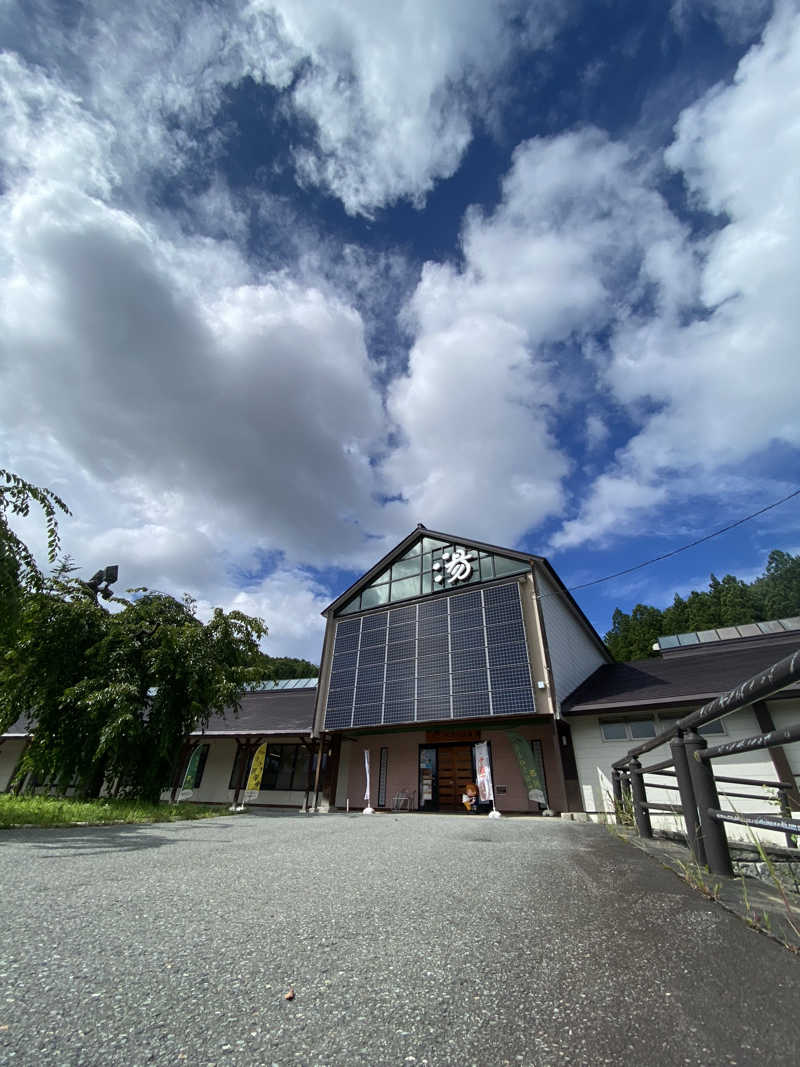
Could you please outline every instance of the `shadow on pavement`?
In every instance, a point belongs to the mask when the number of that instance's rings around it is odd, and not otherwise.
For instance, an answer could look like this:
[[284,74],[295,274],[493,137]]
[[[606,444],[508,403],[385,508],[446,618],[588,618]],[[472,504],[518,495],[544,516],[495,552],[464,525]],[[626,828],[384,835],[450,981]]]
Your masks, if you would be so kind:
[[100,854],[112,851],[140,851],[175,843],[175,839],[156,832],[150,825],[118,825],[120,826],[68,827],[49,830],[26,830],[14,832],[14,836],[6,838],[6,843],[23,841],[37,850],[46,852],[50,855]]

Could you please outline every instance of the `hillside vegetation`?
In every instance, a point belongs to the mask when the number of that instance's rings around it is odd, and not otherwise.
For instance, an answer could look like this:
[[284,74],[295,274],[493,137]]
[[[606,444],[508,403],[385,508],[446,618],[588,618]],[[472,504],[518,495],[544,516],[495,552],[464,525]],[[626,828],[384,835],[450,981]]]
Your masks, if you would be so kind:
[[617,660],[625,661],[645,658],[652,654],[652,645],[660,636],[782,618],[800,615],[800,556],[793,556],[785,551],[773,550],[769,556],[765,572],[749,584],[729,574],[720,580],[712,572],[707,591],[693,591],[685,598],[676,594],[672,604],[664,610],[645,604],[637,604],[629,614],[616,608],[612,618],[613,625],[605,636],[605,643]]

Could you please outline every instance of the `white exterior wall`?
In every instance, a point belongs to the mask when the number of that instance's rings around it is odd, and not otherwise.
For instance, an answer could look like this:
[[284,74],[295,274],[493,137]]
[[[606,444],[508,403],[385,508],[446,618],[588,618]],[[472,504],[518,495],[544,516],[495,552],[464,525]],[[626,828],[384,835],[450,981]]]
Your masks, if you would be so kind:
[[349,783],[351,759],[354,754],[360,754],[362,750],[353,743],[342,737],[334,807],[345,807],[347,798],[349,794]]
[[0,745],[0,792],[5,792],[8,788],[13,774],[26,745],[26,738],[20,738],[12,737],[4,739]]
[[541,569],[537,569],[536,575],[545,630],[557,700],[559,704],[582,682],[599,667],[608,661],[603,655],[596,643],[586,631],[584,623],[576,615],[560,590],[548,578]]
[[[642,741],[633,740],[605,741],[600,730],[599,718],[614,717],[609,712],[608,716],[576,716],[569,719],[585,810],[598,820],[613,812],[611,765]],[[715,773],[720,776],[744,777],[773,782],[778,779],[768,750],[759,750],[714,761]],[[710,745],[720,744],[761,733],[751,708],[746,708],[723,719],[725,734],[706,737]],[[766,794],[753,787],[721,784],[718,788],[757,795],[755,800],[721,797],[721,809],[743,813],[770,812],[779,815],[778,807],[768,801]],[[776,727],[800,720],[800,700],[769,705]],[[645,776],[648,801],[679,804],[678,791],[650,787],[650,783],[660,781],[654,776]],[[654,828],[684,831],[683,820],[677,816],[651,812],[651,821]],[[641,758],[644,765],[660,762],[670,756],[669,745],[650,750]],[[729,839],[752,843],[749,828],[726,823]],[[792,769],[797,773],[800,768],[800,744],[784,747]],[[774,844],[785,845],[784,835],[759,830],[759,836]],[[677,709],[686,715],[695,708]],[[659,779],[667,784],[669,779]]]

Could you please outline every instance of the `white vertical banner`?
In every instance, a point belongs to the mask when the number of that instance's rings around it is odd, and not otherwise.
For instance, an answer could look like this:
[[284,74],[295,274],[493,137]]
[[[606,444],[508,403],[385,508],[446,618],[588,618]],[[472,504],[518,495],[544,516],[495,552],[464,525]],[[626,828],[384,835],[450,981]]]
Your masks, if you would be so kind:
[[364,755],[366,786],[364,798],[366,805],[363,810],[363,814],[370,815],[374,813],[374,809],[370,806],[370,793],[371,789],[370,774],[370,759],[369,750],[365,748]]
[[473,745],[476,769],[476,779],[481,802],[493,801],[493,789],[489,759],[488,742],[480,742]]
[[492,810],[490,817],[499,817],[500,813],[495,809],[492,778],[490,764],[488,742],[480,742],[473,745],[476,769],[476,780],[480,799],[482,803],[492,802]]

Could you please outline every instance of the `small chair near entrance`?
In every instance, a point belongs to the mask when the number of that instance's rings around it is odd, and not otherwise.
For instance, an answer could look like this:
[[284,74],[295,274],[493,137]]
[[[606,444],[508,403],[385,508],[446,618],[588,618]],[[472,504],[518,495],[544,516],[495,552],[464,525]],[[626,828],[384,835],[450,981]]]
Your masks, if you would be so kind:
[[392,801],[392,811],[412,811],[414,803],[415,791],[401,790],[394,794]]

